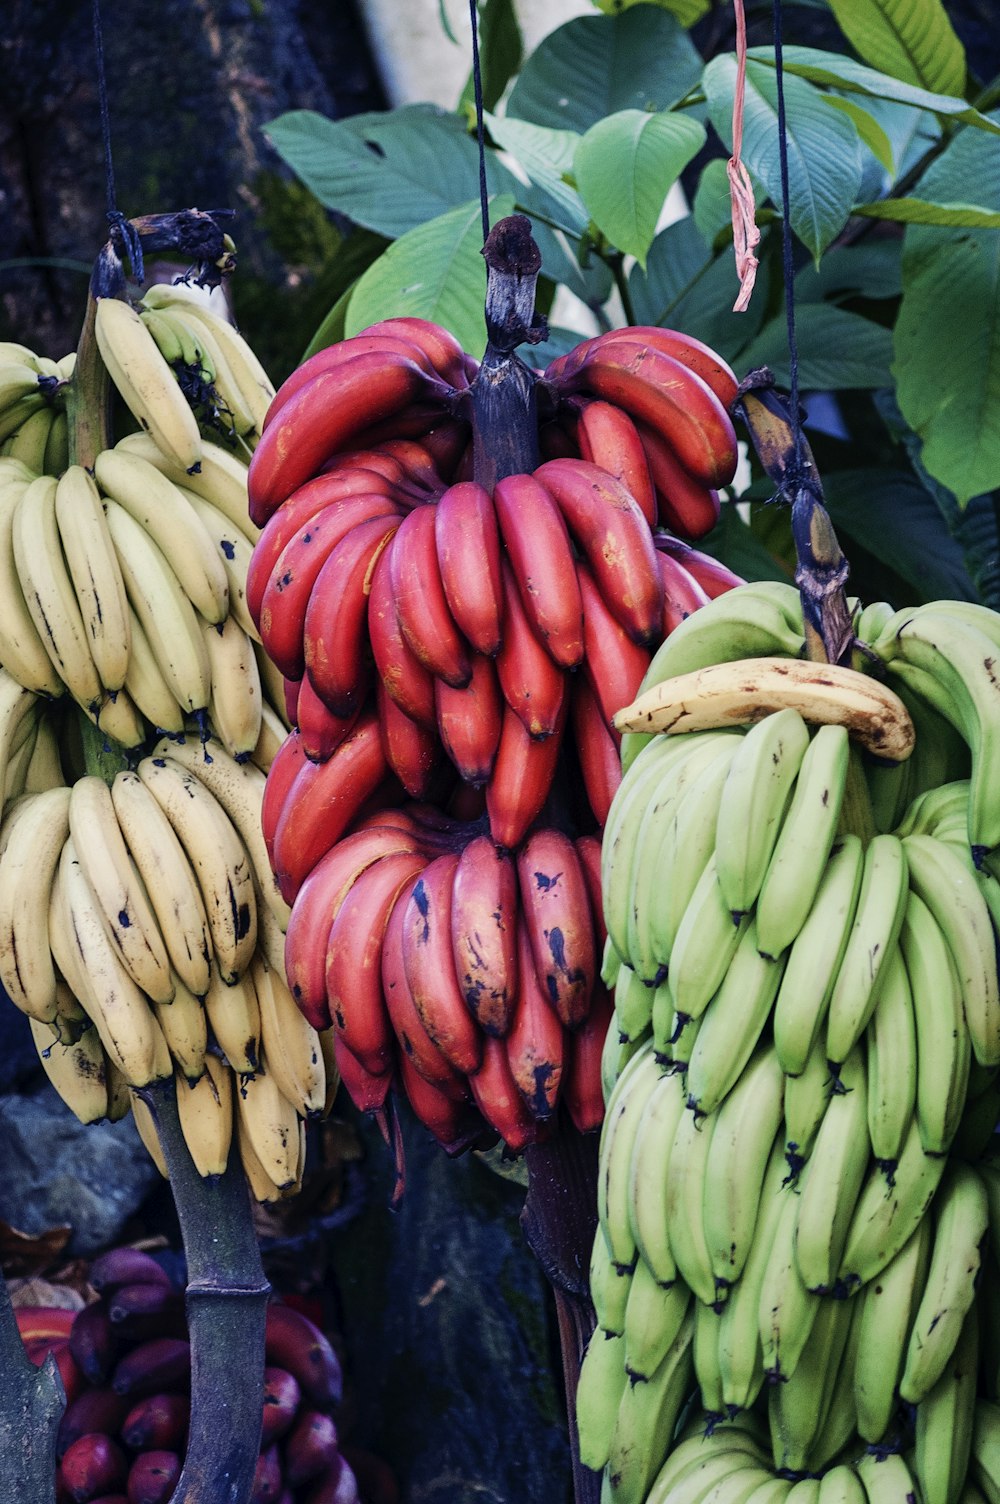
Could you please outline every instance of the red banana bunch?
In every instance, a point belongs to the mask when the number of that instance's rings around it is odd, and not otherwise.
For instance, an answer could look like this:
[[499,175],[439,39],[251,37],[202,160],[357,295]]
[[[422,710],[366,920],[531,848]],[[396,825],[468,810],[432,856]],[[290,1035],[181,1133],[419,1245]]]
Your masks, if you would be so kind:
[[[16,1312],[22,1339],[35,1361],[42,1362],[41,1345],[76,1353],[58,1432],[56,1495],[58,1503],[167,1504],[183,1466],[189,1421],[190,1357],[187,1341],[173,1336],[173,1319],[164,1315],[161,1332],[145,1336],[131,1324],[138,1308],[150,1317],[157,1300],[183,1305],[183,1296],[154,1257],[135,1248],[114,1248],[94,1260],[89,1276],[99,1298],[77,1312],[22,1308]],[[362,1494],[354,1469],[342,1453],[336,1418],[342,1397],[342,1373],[338,1356],[326,1336],[303,1311],[273,1300],[266,1313],[264,1391],[260,1452],[252,1499],[296,1504],[394,1504],[395,1488]],[[358,1469],[374,1479],[383,1472],[367,1454],[357,1452]],[[108,1335],[102,1345],[95,1336],[100,1329]]]

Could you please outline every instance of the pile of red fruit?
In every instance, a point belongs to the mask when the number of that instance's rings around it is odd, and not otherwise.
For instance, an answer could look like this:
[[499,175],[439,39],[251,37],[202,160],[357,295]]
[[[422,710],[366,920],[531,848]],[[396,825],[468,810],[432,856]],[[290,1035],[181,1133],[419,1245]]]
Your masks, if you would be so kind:
[[600,1054],[612,1006],[598,974],[604,937],[600,895],[600,834],[621,773],[613,713],[633,698],[658,643],[694,609],[740,580],[685,540],[704,536],[719,516],[718,488],[733,480],[738,451],[727,407],[737,392],[735,376],[712,350],[675,330],[632,328],[590,339],[537,375],[539,467],[484,488],[474,476],[470,394],[478,367],[444,329],[419,319],[397,317],[311,357],[285,382],[271,405],[249,472],[250,515],[262,529],[248,573],[247,599],[266,650],[284,676],[293,730],[269,772],[262,817],[269,858],[292,913],[285,944],[289,984],[313,1024],[335,1027],[341,1075],[358,1106],[378,1109],[393,1085],[403,1088],[417,1114],[447,1148],[460,1149],[490,1129],[515,1150],[545,1135],[562,1101],[582,1132],[601,1122]]

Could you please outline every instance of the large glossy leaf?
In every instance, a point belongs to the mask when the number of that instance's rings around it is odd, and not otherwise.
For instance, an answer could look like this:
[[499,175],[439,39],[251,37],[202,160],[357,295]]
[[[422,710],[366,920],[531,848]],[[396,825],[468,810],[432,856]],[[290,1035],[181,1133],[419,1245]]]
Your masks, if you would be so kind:
[[[858,314],[824,303],[799,305],[796,312],[799,387],[805,390],[836,390],[877,388],[891,384],[892,331]],[[786,319],[783,313],[766,325],[744,356],[747,366],[768,365],[774,373],[779,385],[787,386],[791,377]]]
[[[388,317],[411,315],[425,318],[449,328],[467,351],[477,356],[485,349],[486,337],[483,307],[487,274],[481,253],[483,240],[478,199],[415,228],[396,240],[360,278],[348,304],[345,333],[352,336],[371,323]],[[490,202],[492,222],[513,212],[514,199],[501,196]]]
[[855,206],[854,213],[869,217],[905,223],[957,227],[1000,228],[1000,211],[984,208],[975,204],[933,203],[919,198],[907,196],[899,198],[889,198]]
[[668,191],[705,142],[706,132],[700,122],[670,111],[649,114],[639,110],[626,110],[610,115],[590,128],[581,138],[574,157],[574,173],[582,198],[595,224],[612,244],[644,265]]
[[[783,49],[783,66],[785,70],[815,83],[905,104],[975,126],[990,133],[1000,133],[1000,124],[977,110],[961,97],[935,93],[899,80],[844,55],[802,46],[788,46]],[[754,47],[748,52],[751,58],[774,69],[774,50],[770,47]]]
[[577,132],[541,126],[515,117],[487,114],[486,122],[491,138],[518,163],[532,183],[542,190],[558,210],[560,227],[579,233],[587,226],[588,215],[577,190],[566,178],[572,175],[574,154],[581,137]]
[[617,14],[637,4],[650,3],[670,12],[684,27],[690,27],[710,9],[711,0],[592,0],[598,9],[609,14]]
[[796,275],[795,293],[798,306],[827,299],[832,301],[861,298],[878,301],[897,297],[901,288],[901,243],[897,238],[877,240],[870,236],[867,241],[854,245],[833,247],[824,256],[818,267],[808,264],[802,267]]
[[[366,113],[335,122],[313,111],[293,111],[279,117],[266,127],[268,137],[281,156],[327,208],[335,210],[355,222],[392,239],[479,194],[479,163],[477,147],[460,117],[419,104],[382,113]],[[487,153],[487,181],[490,194],[515,192],[517,184],[493,152]]]
[[912,586],[920,599],[975,599],[976,593],[966,568],[964,554],[931,496],[911,472],[878,468],[828,472],[823,479],[826,504],[838,532],[846,533],[876,558],[881,559]]
[[655,111],[670,108],[697,84],[703,63],[684,29],[670,13],[649,5],[639,5],[617,16],[584,16],[570,21],[545,37],[526,62],[508,100],[507,113],[549,127],[574,130],[581,134],[603,117],[628,108]]
[[[786,77],[784,83],[789,185],[789,210],[793,229],[816,259],[844,226],[856,196],[862,173],[861,148],[857,132],[851,120],[831,109],[820,91],[801,78]],[[782,197],[779,161],[776,82],[774,71],[757,62],[747,66],[743,145],[743,157],[752,176],[765,187],[773,203],[780,208]],[[731,150],[732,142],[732,108],[737,75],[735,55],[725,54],[714,58],[704,70],[704,86],[713,125]]]
[[[955,493],[961,504],[1000,485],[1000,233],[990,229],[952,229],[913,225],[906,230],[903,263],[903,296],[895,331],[894,372],[899,405],[908,423],[923,438],[922,460],[930,474]],[[996,171],[996,148],[980,133],[962,132],[925,173],[916,190],[929,201],[976,201],[1000,212],[1000,174]]]
[[828,0],[844,34],[861,58],[875,68],[907,82],[943,94],[960,95],[965,88],[966,66],[964,49],[953,29],[941,0]]

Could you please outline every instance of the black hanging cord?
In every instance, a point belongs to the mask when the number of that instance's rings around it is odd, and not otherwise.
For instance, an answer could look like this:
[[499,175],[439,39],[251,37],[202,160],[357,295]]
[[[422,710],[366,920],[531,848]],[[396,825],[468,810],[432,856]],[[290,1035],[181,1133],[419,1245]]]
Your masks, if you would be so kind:
[[477,0],[469,0],[472,42],[473,74],[479,156],[479,180],[483,243],[489,238],[490,229],[486,166],[484,127],[484,114],[482,82],[478,36],[478,13]]
[[793,474],[788,475],[789,489],[793,489],[800,479],[802,468],[802,439],[798,389],[798,354],[795,321],[794,272],[789,202],[789,179],[782,50],[782,0],[773,0],[773,21],[776,79],[780,173],[782,189],[782,252],[790,378],[789,385],[790,422],[794,448]]
[[93,0],[92,8],[94,41],[99,93],[106,186],[107,220],[114,238],[117,231],[135,279],[141,283],[144,279],[144,268],[141,241],[136,229],[117,206],[111,140],[110,117],[104,55],[103,31],[99,0]]

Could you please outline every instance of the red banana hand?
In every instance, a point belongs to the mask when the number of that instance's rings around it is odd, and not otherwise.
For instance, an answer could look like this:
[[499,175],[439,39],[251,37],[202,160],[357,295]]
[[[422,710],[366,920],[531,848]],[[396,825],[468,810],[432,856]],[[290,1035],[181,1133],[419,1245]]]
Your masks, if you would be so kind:
[[516,943],[518,924],[518,888],[515,864],[508,854],[498,851],[490,838],[482,834],[469,842],[460,853],[453,881],[451,912],[452,950],[458,981],[466,1006],[486,1033],[503,1037],[510,1025],[518,989],[518,961]]
[[545,379],[560,382],[570,378],[590,351],[603,345],[624,341],[646,346],[670,356],[698,374],[728,410],[737,393],[738,385],[736,376],[720,355],[701,341],[680,331],[655,326],[633,325],[609,331],[583,342],[567,355],[552,362],[545,372]]
[[446,489],[436,504],[434,518],[436,550],[445,597],[455,623],[478,653],[493,657],[501,646],[503,601],[500,575],[501,549],[499,529],[492,499],[486,489],[474,482],[461,482]]
[[588,1013],[595,974],[594,932],[586,879],[573,841],[563,832],[544,826],[531,833],[518,853],[517,862],[522,920],[529,940],[537,978],[559,1019],[570,1030],[580,1027]]
[[423,506],[413,510],[404,518],[388,549],[389,577],[400,631],[412,652],[427,671],[456,688],[464,687],[471,678],[471,667],[469,649],[450,612],[442,580],[435,540],[435,506]]
[[583,460],[555,460],[544,463],[536,472],[537,480],[549,491],[560,508],[572,536],[586,558],[608,607],[636,642],[647,644],[658,639],[662,604],[662,591],[650,529],[635,499],[621,483],[595,465]]
[[505,549],[518,587],[526,615],[556,664],[569,668],[577,666],[583,657],[582,610],[576,578],[572,546],[564,517],[549,491],[533,475],[517,474],[499,480],[494,492],[494,504]]
[[306,668],[314,689],[338,716],[347,717],[358,709],[368,684],[369,666],[367,626],[369,590],[374,566],[399,525],[397,518],[382,516],[358,524],[343,537],[328,556],[313,585],[303,622],[303,646]]
[[437,726],[443,748],[465,782],[477,787],[485,785],[492,772],[500,740],[503,711],[503,702],[494,661],[477,652],[471,659],[472,676],[468,685],[460,689],[451,688],[441,679],[434,679]]
[[466,1004],[457,975],[451,942],[451,913],[454,876],[460,857],[447,852],[429,863],[417,880],[405,903],[402,916],[402,947],[404,971],[414,1003],[428,1034],[454,1068],[468,1074],[478,1069],[482,1056],[484,1036]]

